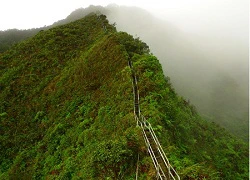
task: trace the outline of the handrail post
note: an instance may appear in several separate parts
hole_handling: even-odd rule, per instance
[[[159,164],[157,164],[157,178],[158,180],[160,176],[159,173]]]

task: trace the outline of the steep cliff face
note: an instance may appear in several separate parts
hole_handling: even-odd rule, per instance
[[[128,65],[129,59],[133,64],[134,72],[137,76],[141,111],[152,125],[171,163],[176,169],[182,178],[191,178],[198,179],[204,177],[212,179],[217,178],[235,179],[248,177],[248,151],[246,145],[232,137],[219,127],[213,124],[208,123],[201,119],[192,106],[182,98],[177,95],[171,85],[169,79],[164,77],[161,66],[156,57],[150,54],[148,46],[144,43],[123,32],[117,32],[114,26],[109,24],[105,16],[92,14],[74,22],[47,30],[39,32],[36,36],[20,43],[0,55],[0,179],[7,179],[103,179],[109,177],[115,179],[125,179],[134,178],[137,165],[140,179],[151,178],[156,174],[152,162],[148,155],[140,129],[136,124],[134,117],[134,105],[131,71]]]

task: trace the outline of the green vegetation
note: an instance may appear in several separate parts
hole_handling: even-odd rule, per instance
[[[229,53],[220,51],[211,53],[203,53],[195,47],[193,47],[191,42],[198,42],[205,45],[213,42],[204,43],[202,39],[191,38],[191,41],[187,41],[188,37],[170,24],[159,20],[151,15],[146,11],[139,8],[133,7],[116,6],[112,5],[105,7],[92,5],[86,8],[81,8],[77,9],[64,19],[60,20],[49,26],[25,30],[19,30],[15,29],[4,31],[0,31],[0,53],[4,52],[15,44],[33,36],[40,31],[49,29],[56,26],[66,24],[84,17],[92,12],[98,12],[107,15],[110,20],[117,23],[119,28],[125,31],[142,36],[144,40],[151,45],[151,47],[160,59],[163,64],[164,73],[170,76],[173,83],[178,93],[191,100],[192,104],[195,104],[199,113],[208,121],[217,123],[228,130],[234,135],[242,139],[246,142],[249,142],[249,114],[248,75],[247,64],[248,55],[246,50],[247,42],[239,46],[245,46],[245,48],[234,49],[231,51],[237,53],[237,56],[230,57]],[[237,68],[235,68],[226,62],[237,62]],[[219,41],[221,46],[230,39],[224,39],[223,41]],[[214,64],[215,57],[220,57],[220,61]],[[212,31],[204,36],[211,36]],[[223,67],[224,63],[229,65]],[[185,66],[188,62],[188,68]]]
[[[137,163],[138,153],[140,158],[139,165],[139,179],[151,179],[154,175],[154,169],[150,158],[147,153],[140,129],[136,125],[133,112],[133,97],[131,71],[128,65],[128,60],[132,61],[137,78],[140,94],[141,110],[145,117],[151,122],[170,161],[183,179],[248,179],[248,150],[247,145],[231,136],[224,130],[214,124],[209,123],[200,118],[193,106],[176,94],[170,83],[170,79],[164,77],[161,66],[156,57],[149,53],[149,47],[138,38],[136,39],[124,32],[117,32],[114,26],[110,25],[104,15],[98,16],[93,14],[71,23],[40,32],[33,37],[16,45],[0,55],[0,179],[134,179]]]
[[[28,38],[33,36],[39,32],[42,28],[36,28],[38,29],[21,30],[16,29],[12,29],[4,31],[0,31],[0,53],[1,53],[7,50],[12,46],[17,43],[22,41]]]
[[[35,35],[39,32],[42,31],[47,30],[49,29],[57,26],[66,24],[80,19],[84,17],[93,12],[104,12],[101,14],[107,14],[107,9],[101,6],[95,6],[91,5],[87,8],[81,8],[77,9],[64,19],[60,20],[56,22],[51,25],[37,28],[27,29],[25,30],[11,29],[3,31],[0,31],[0,53],[2,53],[11,48],[15,44],[34,36]]]

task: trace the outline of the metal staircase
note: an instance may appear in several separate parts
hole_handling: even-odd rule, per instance
[[[180,178],[176,171],[174,169],[169,162],[168,158],[167,158],[165,153],[162,148],[156,135],[151,125],[146,119],[140,112],[139,101],[139,93],[138,89],[136,76],[132,66],[132,62],[130,61],[128,62],[130,69],[131,67],[132,75],[133,92],[134,96],[134,112],[135,118],[137,122],[137,125],[141,127],[143,136],[147,147],[148,152],[153,162],[154,166],[156,170],[156,178],[162,180],[176,180],[174,179],[180,180]]]
[[[168,158],[167,158],[165,153],[162,148],[158,139],[151,125],[145,118],[142,114],[140,118],[141,119],[138,119],[140,127],[141,127],[144,139],[147,146],[147,148],[153,162],[154,166],[156,170],[157,179],[166,180],[177,179],[179,180],[180,178],[176,171],[174,169],[169,162]]]

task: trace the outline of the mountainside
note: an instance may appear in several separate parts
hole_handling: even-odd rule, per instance
[[[131,71],[127,61],[133,62],[133,70],[137,77],[140,96],[140,106],[141,112],[152,125],[169,160],[172,165],[183,179],[248,179],[248,148],[245,143],[233,137],[217,125],[203,120],[197,113],[194,107],[176,93],[171,84],[169,78],[164,77],[161,65],[155,56],[150,53],[148,45],[124,32],[117,32],[115,27],[109,24],[106,16],[92,14],[71,23],[40,32],[35,36],[20,43],[0,55],[0,179],[135,179],[137,164],[139,179],[152,179],[155,175],[155,171],[140,130],[134,117],[134,105]]]
[[[247,142],[249,141],[249,81],[248,74],[249,70],[248,65],[248,40],[241,41],[237,39],[231,40],[225,38],[214,40],[223,32],[213,33],[205,33],[200,38],[198,34],[185,33],[185,29],[179,29],[169,22],[157,18],[148,12],[142,9],[134,7],[108,6],[106,12],[104,11],[110,22],[117,22],[117,29],[121,31],[125,31],[132,35],[138,36],[151,47],[151,52],[156,55],[163,67],[164,74],[171,77],[171,80],[177,92],[184,97],[189,100],[197,107],[197,111],[204,117],[211,122],[215,122],[228,130],[234,135],[243,139]],[[86,9],[80,9],[71,14],[82,14]],[[208,26],[203,28],[211,29]],[[193,22],[190,22],[190,28]]]
[[[34,35],[40,31],[71,22],[84,17],[91,12],[100,12],[106,15],[111,23],[116,22],[118,30],[127,32],[133,35],[138,36],[150,46],[152,51],[158,58],[163,68],[164,74],[171,77],[171,81],[179,94],[188,99],[197,107],[197,111],[204,117],[211,122],[216,122],[231,132],[231,133],[247,142],[249,141],[249,94],[248,86],[249,82],[248,73],[248,44],[236,41],[229,41],[228,39],[218,38],[214,40],[221,32],[214,34],[205,33],[203,38],[198,35],[186,34],[172,24],[155,17],[145,10],[135,7],[131,7],[112,5],[106,7],[98,6],[90,6],[87,8],[81,8],[77,9],[64,19],[56,22],[50,26],[27,30],[18,30],[0,31],[0,53],[5,51],[14,44]]]

